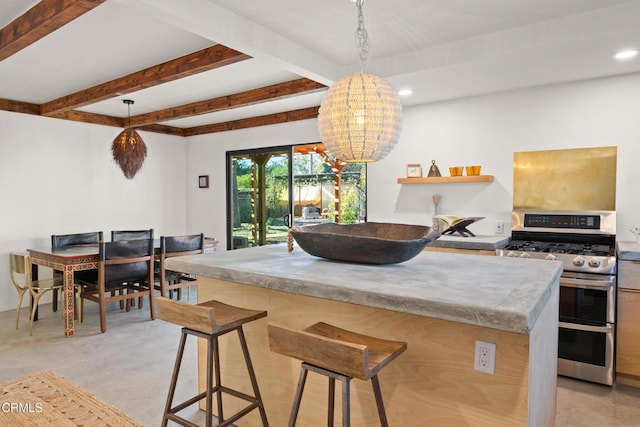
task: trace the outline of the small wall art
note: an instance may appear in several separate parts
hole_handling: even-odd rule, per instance
[[[421,164],[407,164],[407,178],[421,178],[422,176],[422,169]]]

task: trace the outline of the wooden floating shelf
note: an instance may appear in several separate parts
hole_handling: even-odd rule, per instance
[[[426,177],[398,178],[397,181],[398,184],[428,184],[451,183],[461,183],[484,182],[493,182],[494,178],[493,175],[480,175],[476,176],[461,176],[439,177]]]

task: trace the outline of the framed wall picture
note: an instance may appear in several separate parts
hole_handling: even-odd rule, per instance
[[[410,178],[421,178],[422,176],[422,169],[421,164],[407,164],[407,177]]]
[[[199,188],[209,188],[209,176],[207,175],[203,175],[199,176]]]

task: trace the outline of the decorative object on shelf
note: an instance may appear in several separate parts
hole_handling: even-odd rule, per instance
[[[127,179],[132,179],[142,167],[147,154],[147,148],[141,136],[131,127],[130,114],[130,107],[135,101],[126,99],[122,102],[128,105],[128,127],[119,134],[114,140],[112,146],[112,154],[115,161],[120,167]]]
[[[407,178],[421,178],[422,176],[422,169],[421,164],[407,164]]]
[[[467,176],[479,176],[480,174],[481,166],[479,165],[476,165],[472,166],[467,166],[465,167]]]
[[[331,86],[321,104],[318,117],[318,127],[322,142],[336,159],[348,162],[371,162],[383,159],[393,148],[399,140],[402,116],[402,107],[399,99],[393,88],[379,76],[363,72],[370,55],[368,35],[364,25],[364,19],[362,11],[364,0],[356,0],[358,12],[358,25],[355,33],[361,64],[360,72],[349,75],[340,79]]]
[[[442,234],[452,234],[456,233],[463,237],[475,236],[476,235],[466,228],[472,224],[485,218],[486,217],[459,217],[452,215],[437,215],[433,218],[439,222],[439,229],[442,230]]]
[[[438,167],[435,163],[436,163],[435,160],[432,160],[430,168],[429,167],[428,177],[439,177],[442,175],[441,174]]]
[[[434,215],[432,218],[432,225],[433,231],[438,232],[440,232],[440,224],[438,220],[437,221],[438,211],[438,207],[441,200],[441,195],[439,194],[432,194],[432,201],[434,205]]]
[[[438,207],[441,200],[441,195],[439,194],[433,194],[432,197],[432,201],[434,205],[434,214],[437,215],[438,215]]]
[[[450,176],[462,176],[463,172],[463,167],[461,166],[454,166],[456,167],[451,167],[449,168],[450,174]]]
[[[199,188],[209,188],[209,176],[207,175],[203,175],[199,176]]]
[[[294,226],[291,230],[293,237],[301,248],[310,255],[340,261],[369,264],[390,264],[404,262],[416,256],[428,245],[440,237],[440,233],[435,232],[427,226],[387,223],[368,222],[356,224],[346,225],[327,223],[302,227]]]

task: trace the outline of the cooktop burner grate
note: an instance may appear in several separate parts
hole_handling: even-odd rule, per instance
[[[614,250],[612,246],[606,245],[594,245],[587,243],[571,243],[553,242],[537,241],[513,240],[504,248],[508,250],[530,252],[550,253],[561,254],[600,256],[614,256]]]

